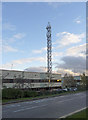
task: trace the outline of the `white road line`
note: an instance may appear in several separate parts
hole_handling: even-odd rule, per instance
[[[74,97],[76,98],[73,98],[61,101],[62,100],[58,101],[58,103],[62,103],[68,101],[76,99],[78,97]],[[29,106],[24,106],[19,109],[21,110],[30,109],[36,108],[36,107],[35,105],[34,107],[26,108]],[[39,103],[41,101],[34,101],[34,103]],[[15,106],[13,104],[14,107],[21,106],[20,104]],[[3,111],[4,112],[10,111],[10,109]],[[82,98],[86,96],[84,96],[79,97]],[[42,107],[40,106],[36,106],[39,107]],[[47,105],[42,105],[45,106]],[[15,110],[18,111],[19,111],[19,110]],[[86,101],[85,102],[86,104]],[[33,103],[33,102],[32,101],[32,103]],[[15,112],[15,111],[14,110],[14,112]]]
[[[60,117],[61,118],[66,118],[68,116],[72,115],[85,109],[87,108],[85,107],[83,108],[70,113]]]
[[[47,105],[43,105],[41,106],[37,106],[28,108],[20,109],[12,112],[18,112],[30,109],[38,108],[39,107],[43,107]]]
[[[13,105],[6,106],[4,107],[9,108],[21,106],[20,104],[15,104]]]
[[[28,108],[23,108],[12,112],[17,112],[26,110],[35,108],[45,106],[47,105],[43,105],[41,106],[36,106]],[[71,100],[73,100],[73,98],[71,99],[60,101],[58,101],[59,103]],[[80,97],[83,98],[85,96]],[[75,99],[75,98],[74,97],[74,99]],[[26,106],[25,105],[25,107],[26,107]]]
[[[61,103],[68,101],[76,99],[78,97],[73,97],[75,98],[67,99],[62,101],[61,99],[59,102],[59,100],[56,102]],[[9,110],[11,109],[9,108],[21,106],[21,104],[17,104],[19,105],[12,105],[8,106]],[[31,103],[29,104],[36,103],[43,102],[43,100],[38,100],[36,101],[31,101]],[[25,106],[21,107],[21,109],[26,107],[28,106],[23,105]],[[85,96],[80,96],[80,98],[87,97]],[[48,101],[47,99],[46,101]],[[51,98],[51,100],[52,100],[52,99]],[[44,99],[44,101],[45,101],[45,100]],[[25,101],[25,103],[26,103],[26,102]],[[7,106],[6,105],[6,107],[7,107]],[[6,111],[7,111],[7,110],[6,109]]]
[[[37,100],[33,101],[23,102],[18,105],[17,104],[8,106],[4,106],[6,107],[10,107],[8,108],[12,107],[16,107],[26,103],[26,104],[29,103],[27,104],[37,103],[41,102],[46,101],[57,99],[61,97],[65,97],[65,98],[69,96],[60,96],[58,97],[50,98],[41,100]],[[77,94],[73,94],[73,96],[77,96],[83,93],[75,93]]]
[[[57,102],[63,102],[76,99],[77,97],[69,99],[66,100],[60,101]],[[86,96],[84,96],[79,97],[82,98]]]

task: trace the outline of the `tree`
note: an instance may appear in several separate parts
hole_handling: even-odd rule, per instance
[[[75,78],[71,75],[69,75],[68,77],[69,81],[68,79],[69,85],[71,87],[76,87],[77,81],[73,79]]]
[[[63,83],[62,84],[63,88],[68,88],[75,87],[77,83],[75,79],[74,81],[74,77],[71,75],[67,75],[67,73],[66,73],[63,78]]]
[[[68,81],[68,77],[67,73],[66,73],[63,78],[62,88],[63,86],[63,88],[67,87]]]
[[[24,71],[23,70],[22,75],[18,75],[18,78],[15,74],[13,78],[15,83],[13,87],[14,88],[18,88],[23,89],[25,85],[24,83],[25,83],[24,75]]]
[[[83,85],[83,87],[86,87],[86,76],[84,72],[81,76],[81,85]]]

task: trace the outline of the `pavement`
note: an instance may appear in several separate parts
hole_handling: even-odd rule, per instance
[[[59,118],[63,118],[69,115],[70,114],[75,113],[75,112],[83,109],[86,108],[86,92],[80,92],[82,93],[71,94],[60,96],[48,98],[41,99],[37,100],[22,102],[10,104],[4,105],[2,107],[2,118],[52,118],[56,119]]]

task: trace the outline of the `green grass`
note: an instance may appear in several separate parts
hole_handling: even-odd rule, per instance
[[[88,118],[87,114],[88,116],[87,112],[88,114],[88,108],[84,110],[83,110],[72,115],[67,117],[68,118],[87,118],[87,120],[88,120],[87,116]]]
[[[88,120],[88,108],[86,109],[85,109],[81,111],[69,116],[65,118],[60,118],[55,120]]]
[[[65,95],[69,94],[83,92],[81,91],[69,91],[67,92],[66,92],[55,94],[44,95],[35,97],[22,98],[14,99],[4,99],[3,98],[2,103],[5,103],[15,101],[23,101],[35,99],[40,98],[52,97],[60,95]]]

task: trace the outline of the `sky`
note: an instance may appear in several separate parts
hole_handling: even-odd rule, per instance
[[[48,23],[49,21],[51,25],[52,41],[52,70],[53,72],[57,72],[63,74],[67,73],[69,74],[73,74],[77,75],[84,72],[85,71],[86,63],[85,52],[86,54],[86,3],[84,2],[53,2],[22,2],[3,2],[2,5],[2,51],[0,54],[2,53],[2,65],[0,65],[1,70],[2,69],[17,70],[26,70],[34,72],[45,72],[47,69],[47,42],[46,31],[47,33],[46,27]]]

